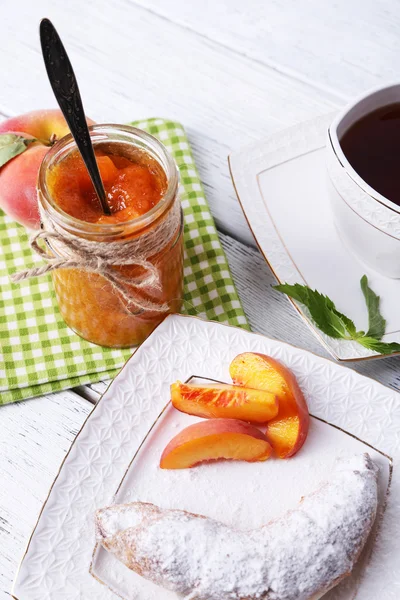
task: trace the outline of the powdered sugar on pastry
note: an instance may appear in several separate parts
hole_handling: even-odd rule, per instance
[[[212,519],[182,511],[161,509],[151,504],[138,502],[101,509],[96,514],[97,536],[102,545],[132,570],[159,585],[183,595],[188,600],[307,600],[321,595],[350,573],[365,543],[375,518],[377,506],[377,469],[368,454],[338,460],[330,480],[314,493],[303,499],[298,507],[258,529],[250,531],[238,531]]]

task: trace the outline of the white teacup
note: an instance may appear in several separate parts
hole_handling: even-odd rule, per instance
[[[347,107],[335,118],[328,131],[327,154],[327,166],[329,177],[329,191],[335,220],[338,230],[344,241],[358,256],[362,260],[380,273],[392,278],[400,278],[400,207],[369,186],[354,170],[345,156],[341,147],[340,142],[344,134],[354,123],[367,114],[383,106],[400,102],[400,84],[380,88],[366,94]]]

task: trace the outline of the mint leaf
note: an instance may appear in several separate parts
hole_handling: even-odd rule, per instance
[[[275,286],[271,286],[276,290],[286,294],[295,300],[304,304],[307,305],[309,301],[309,293],[311,290],[306,286],[299,284],[289,285],[291,284],[280,284]]]
[[[284,294],[286,294],[292,298],[305,305],[309,310],[312,318],[320,330],[331,337],[338,339],[354,339],[359,336],[363,335],[363,332],[357,332],[354,322],[337,310],[332,300],[316,291],[306,286],[299,284],[289,285],[291,284],[281,284],[273,287]]]
[[[28,139],[16,134],[10,133],[6,134],[0,134],[0,168],[4,165],[10,160],[16,156],[24,152],[27,148],[29,144],[34,142],[37,140],[33,138]]]
[[[331,305],[331,309],[345,324],[347,331],[351,338],[356,338],[364,335],[364,331],[357,332],[356,327],[353,321],[342,313],[339,312],[336,308],[333,302],[327,297],[326,296],[327,301],[331,302],[332,306]]]
[[[368,332],[366,334],[367,337],[375,338],[377,340],[381,340],[385,332],[386,326],[386,321],[381,314],[379,306],[380,304],[380,297],[376,295],[368,285],[368,279],[365,274],[360,281],[361,288],[363,292],[368,310],[369,326]]]
[[[298,284],[281,284],[273,287],[277,290],[288,295],[293,299],[304,305],[309,309],[312,319],[321,331],[333,338],[358,341],[364,347],[384,355],[400,352],[400,343],[393,342],[387,343],[380,341],[385,332],[386,322],[380,313],[379,308],[380,298],[368,287],[368,278],[364,275],[360,282],[367,306],[369,319],[369,329],[366,335],[363,331],[358,331],[353,321],[344,314],[339,312],[331,299],[304,285]]]
[[[393,342],[389,343],[382,342],[372,337],[365,336],[358,339],[357,340],[360,344],[369,349],[374,350],[379,353],[384,355],[388,354],[392,354],[400,351],[400,343]]]

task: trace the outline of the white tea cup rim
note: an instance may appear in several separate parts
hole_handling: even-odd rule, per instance
[[[356,172],[346,157],[342,149],[339,139],[340,135],[347,131],[350,126],[364,116],[381,107],[395,103],[400,103],[400,83],[393,83],[377,87],[359,96],[338,113],[328,129],[328,140],[337,159],[350,178],[360,187],[362,191],[378,202],[394,212],[400,215],[400,207],[366,183],[364,179]],[[339,132],[341,127],[343,127],[343,132]]]

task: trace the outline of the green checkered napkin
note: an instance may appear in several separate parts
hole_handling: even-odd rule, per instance
[[[8,403],[113,377],[131,354],[130,350],[110,349],[94,345],[82,339],[66,326],[58,310],[50,276],[27,280],[18,285],[10,283],[9,274],[42,262],[30,249],[25,229],[0,212],[0,404]],[[157,119],[150,119],[133,124],[157,137],[168,149],[174,157],[179,167],[181,180],[180,196],[184,213],[185,227],[184,231],[185,251],[184,273],[185,279],[185,312],[247,328],[247,322],[235,289],[224,252],[219,241],[215,226],[206,201],[184,129],[179,123]]]

